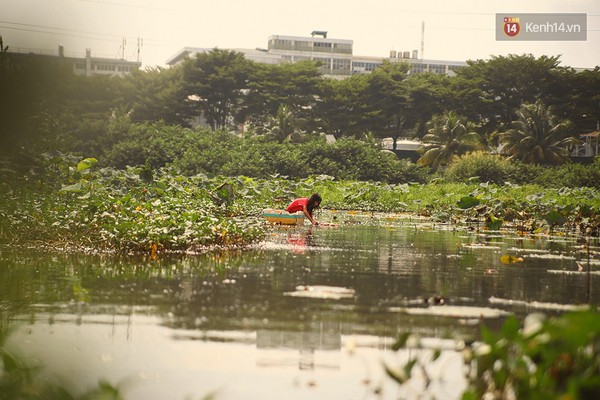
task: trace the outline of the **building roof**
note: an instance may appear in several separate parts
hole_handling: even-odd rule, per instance
[[[353,40],[348,39],[344,39],[326,38],[328,37],[320,38],[300,36],[276,35],[272,35],[269,37],[269,41],[273,39],[293,40],[300,41],[315,41],[329,43],[341,43],[353,45]]]
[[[246,58],[250,60],[268,64],[276,64],[282,62],[282,56],[278,54],[274,54],[270,53],[265,49],[258,48],[254,49],[235,48],[227,49],[227,50],[242,53]],[[188,57],[198,53],[206,53],[211,51],[215,48],[186,47],[181,49],[176,53],[166,60],[166,64],[172,66],[178,64]]]

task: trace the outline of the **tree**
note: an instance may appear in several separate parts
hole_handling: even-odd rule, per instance
[[[9,47],[7,44],[5,47],[2,36],[0,34],[0,74],[4,72],[4,71],[8,66],[8,51]]]
[[[243,53],[226,50],[221,50],[216,48],[206,53],[198,53],[194,59],[186,60],[183,66],[183,77],[186,90],[185,95],[190,102],[196,105],[191,107],[189,117],[203,117],[213,130],[224,128],[233,124],[235,116],[240,109],[244,93],[247,89],[251,65],[250,61],[245,59]]]
[[[54,132],[45,129],[48,124],[55,125],[55,120],[66,108],[66,104],[71,94],[75,80],[71,68],[59,58],[51,58],[5,52],[8,48],[4,47],[2,54],[2,67],[0,71],[0,155],[31,155],[51,150],[55,142]]]
[[[281,104],[275,116],[269,121],[270,133],[277,141],[282,142],[286,139],[293,139],[301,135],[300,126],[302,125],[303,121],[296,118],[289,108],[286,104]]]
[[[492,56],[490,60],[467,61],[468,66],[457,69],[457,79],[453,80],[455,90],[462,102],[457,109],[461,114],[466,115],[471,119],[478,118],[488,131],[500,130],[509,125],[516,117],[515,111],[525,102],[533,102],[540,97],[552,97],[553,91],[560,79],[559,57],[542,56],[536,59],[533,55],[516,55],[512,54],[507,56]]]
[[[321,94],[315,107],[315,112],[319,127],[323,131],[332,134],[337,137],[346,136],[352,136],[358,138],[363,137],[366,132],[370,130],[369,115],[372,109],[366,97],[369,76],[365,75],[354,75],[342,80],[324,79],[321,84]]]
[[[263,128],[267,125],[270,119],[277,114],[282,105],[297,118],[306,119],[311,117],[322,77],[315,62],[308,61],[294,63],[273,65],[267,64],[252,63],[246,92],[243,103],[236,116],[236,122],[247,124],[258,133],[265,133]]]
[[[368,115],[371,128],[378,137],[392,137],[395,139],[404,135],[406,130],[410,129],[410,116],[408,112],[408,105],[407,94],[402,82],[406,79],[410,67],[408,63],[402,62],[392,62],[384,60],[382,66],[378,67],[369,75],[368,84],[366,91],[366,102],[371,107]]]
[[[560,121],[552,114],[552,110],[544,104],[541,100],[537,100],[534,104],[528,103],[522,105],[517,112],[518,119],[512,122],[512,128],[501,134],[500,139],[505,147],[504,151],[512,158],[528,163],[539,164],[561,164],[569,160],[568,146],[576,141],[570,134],[570,123],[566,121]]]
[[[470,151],[476,150],[479,146],[479,134],[470,130],[470,126],[463,117],[452,111],[439,115],[434,116],[428,124],[428,133],[424,136],[423,141],[428,144],[424,153],[418,161],[418,165],[427,165],[436,170],[441,167],[449,164],[452,160],[454,156],[458,156]]]
[[[410,74],[402,83],[406,94],[407,105],[406,112],[407,126],[413,127],[415,137],[423,137],[426,133],[426,123],[435,115],[443,112],[455,103],[453,94],[450,88],[451,78],[446,75],[429,72]]]
[[[161,120],[171,124],[187,125],[187,121],[189,102],[186,101],[186,96],[183,85],[183,70],[180,66],[167,69],[158,67],[146,69],[145,71],[135,70],[126,78],[131,88],[127,88],[130,93],[128,100],[131,111],[131,119],[135,122],[151,121],[155,122]]]
[[[553,108],[557,116],[571,121],[575,132],[589,132],[593,130],[598,130],[600,123],[600,67],[597,66],[595,69],[569,73],[564,75],[563,84],[569,88],[562,97],[564,104],[560,105],[550,104]]]

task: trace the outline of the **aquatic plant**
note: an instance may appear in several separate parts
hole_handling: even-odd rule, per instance
[[[462,400],[489,399],[591,399],[600,397],[600,319],[597,310],[589,309],[584,311],[569,312],[556,317],[548,318],[544,314],[535,313],[526,317],[522,326],[517,317],[511,316],[506,319],[499,331],[495,331],[482,324],[481,340],[466,345],[462,351],[467,371],[468,386],[462,395]],[[404,365],[385,365],[386,373],[401,386],[409,382],[416,367],[424,374],[426,388],[431,381],[426,372],[425,363],[434,361],[441,355],[441,350],[429,349],[430,357],[422,358],[417,350]],[[395,351],[407,348],[420,348],[418,338],[408,332],[404,332],[398,338],[393,347]]]
[[[502,399],[516,398],[541,399],[558,398],[581,399],[600,398],[600,392],[600,319],[596,310],[566,313],[556,318],[547,318],[541,314],[531,314],[527,316],[522,327],[515,317],[507,318],[499,332],[495,332],[488,328],[482,326],[482,342],[475,344],[465,353],[467,365],[470,366],[469,381],[469,388],[463,395],[464,400],[485,398]]]
[[[600,234],[600,191],[592,188],[544,188],[537,185],[525,185],[480,183],[475,180],[468,183],[447,182],[440,178],[427,184],[417,183],[394,184],[370,181],[337,180],[330,175],[317,175],[302,179],[290,179],[286,176],[275,174],[265,178],[213,176],[202,174],[187,176],[172,168],[153,169],[147,165],[119,170],[103,167],[92,158],[76,159],[70,156],[57,154],[46,158],[44,167],[20,175],[2,170],[0,208],[0,242],[12,244],[36,242],[52,246],[125,252],[195,251],[207,246],[243,246],[261,239],[269,228],[261,216],[262,208],[284,208],[293,198],[319,192],[324,199],[320,219],[332,218],[331,210],[354,210],[419,214],[438,222],[467,226],[470,220],[485,221],[483,228],[492,230],[511,229],[519,232],[552,233],[558,229],[577,235],[594,236]]]
[[[76,164],[76,172],[50,186],[34,185],[25,188],[9,186],[6,191],[8,195],[1,204],[0,238],[5,242],[12,243],[38,241],[114,250],[119,252],[169,250],[184,250],[199,246],[224,245],[243,245],[258,239],[263,235],[262,222],[256,210],[258,206],[248,199],[248,181],[232,179],[215,179],[204,176],[184,177],[165,170],[155,171],[151,178],[142,167],[123,170],[101,169],[92,172],[92,168],[96,163],[90,158]]]

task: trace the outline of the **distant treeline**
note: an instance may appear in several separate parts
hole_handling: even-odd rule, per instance
[[[388,156],[376,153],[378,139],[386,137],[410,137],[424,139],[435,151],[420,163],[437,169],[446,168],[454,157],[474,150],[492,153],[504,147],[513,158],[534,164],[558,164],[565,161],[566,146],[581,134],[595,130],[600,116],[600,70],[577,71],[560,65],[559,57],[523,55],[498,56],[469,62],[452,76],[429,73],[409,74],[409,65],[402,62],[386,62],[370,74],[352,76],[344,80],[327,79],[321,75],[315,62],[274,65],[256,63],[233,51],[215,49],[196,56],[173,68],[153,68],[134,72],[126,77],[77,77],[57,59],[14,59],[9,52],[0,51],[0,155],[11,162],[27,164],[44,153],[61,152],[95,157],[105,166],[175,164],[189,173],[200,170],[218,173],[260,175],[274,170],[281,174],[302,175],[318,172],[353,178],[396,181],[422,178],[418,166],[403,164],[399,171],[394,160],[391,172],[370,166],[367,159],[384,159]],[[523,148],[524,135],[537,135],[539,151]],[[542,117],[544,124],[540,132],[527,133],[528,123]],[[333,135],[339,142],[329,150],[323,143],[323,134]],[[353,138],[365,143],[364,150],[352,142]]]

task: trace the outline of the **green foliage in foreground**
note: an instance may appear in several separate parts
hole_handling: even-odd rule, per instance
[[[591,310],[569,312],[550,319],[539,313],[527,315],[522,328],[516,317],[511,316],[504,323],[498,333],[484,327],[482,329],[482,340],[467,347],[463,352],[467,373],[468,386],[462,396],[462,400],[489,399],[497,400],[512,399],[559,399],[580,400],[600,398],[600,316],[597,311]],[[386,370],[389,376],[402,386],[409,381],[415,368],[426,372],[425,366],[419,356],[418,352],[414,352],[402,367],[386,365]],[[408,333],[400,336],[393,348],[398,349],[407,348],[411,344],[421,349],[421,342]],[[435,350],[431,361],[436,361],[442,352]]]
[[[512,398],[543,399],[585,399],[600,398],[600,317],[596,311],[566,313],[558,318],[546,319],[540,314],[532,314],[527,317],[522,328],[516,318],[512,317],[505,321],[500,332],[496,333],[484,327],[482,331],[483,343],[474,351],[475,355],[471,363],[473,371],[470,382],[470,388],[462,397],[466,400],[485,398],[504,399]]]

